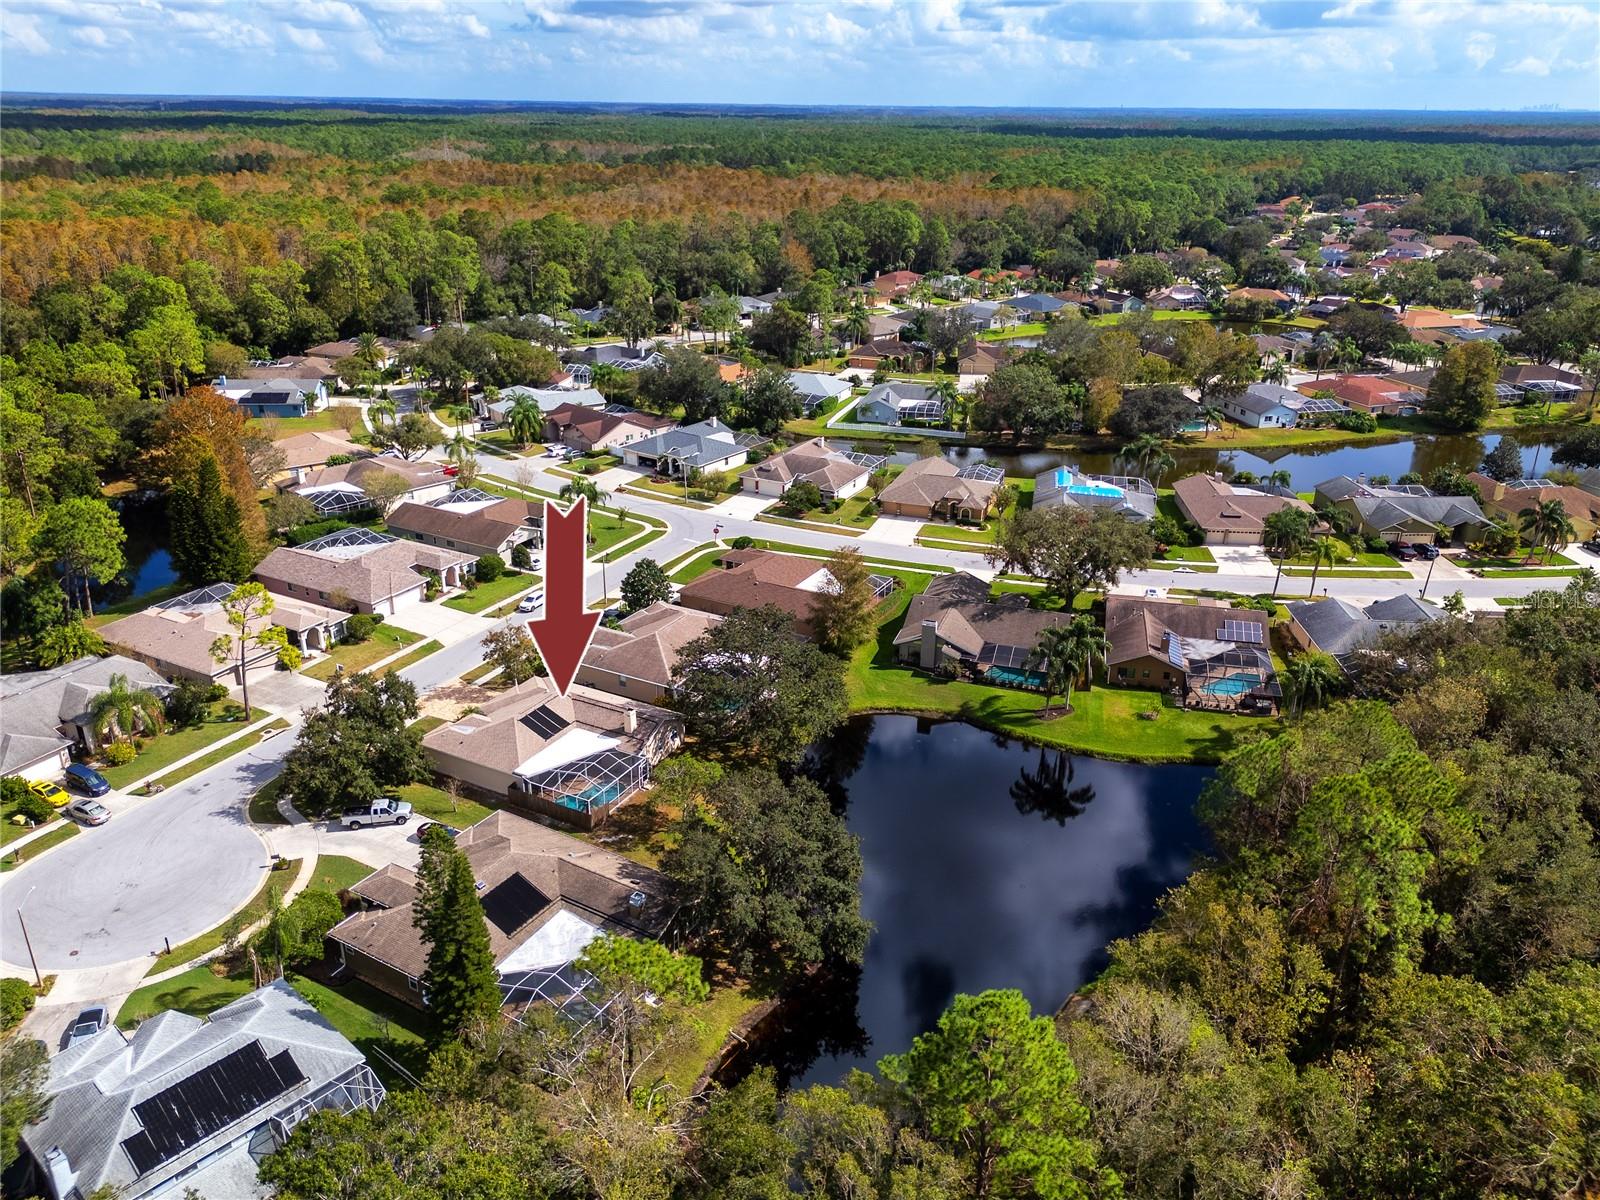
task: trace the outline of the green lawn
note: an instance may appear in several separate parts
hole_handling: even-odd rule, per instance
[[[1318,578],[1366,579],[1383,578],[1412,578],[1409,571],[1390,569],[1386,570],[1361,568],[1357,569],[1331,569],[1324,566],[1318,574]],[[1283,572],[1284,577],[1310,578],[1313,574],[1313,567],[1286,567]]]
[[[942,541],[975,543],[985,545],[993,545],[995,540],[995,530],[993,525],[983,528],[934,522],[930,522],[921,526],[917,534],[917,540],[930,539]]]
[[[1043,321],[1013,325],[998,329],[988,329],[976,334],[977,340],[985,342],[998,342],[1023,337],[1034,337],[1041,336],[1047,331],[1047,326]]]
[[[875,494],[869,488],[841,502],[831,514],[822,507],[797,514],[791,514],[781,508],[781,502],[766,510],[762,515],[771,515],[777,518],[844,527],[844,531],[867,529],[877,520],[877,513],[873,505]]]
[[[475,435],[474,440],[487,445],[492,449],[510,456],[534,457],[544,453],[546,447],[536,442],[525,446],[513,440],[511,433],[505,428]]]
[[[279,777],[275,776],[259,789],[251,798],[247,807],[249,820],[254,824],[265,825],[269,824],[280,825],[288,823],[278,809]]]
[[[424,736],[429,732],[447,723],[444,717],[428,716],[417,719],[409,724],[408,729],[413,730]]]
[[[1484,578],[1550,578],[1571,576],[1577,574],[1578,568],[1566,568],[1552,567],[1550,568],[1504,569],[1489,569],[1481,571]]]
[[[352,886],[372,873],[373,868],[357,860],[342,855],[321,855],[315,861],[311,880],[308,887],[337,893]]]
[[[19,814],[16,805],[7,805],[0,809],[0,846],[47,825],[59,818],[59,813],[38,825],[31,826],[23,823],[14,823],[12,818]]]
[[[224,718],[223,713],[242,713],[242,706],[230,700],[216,702],[208,706],[208,718],[198,727],[171,730],[143,741],[143,747],[133,761],[123,766],[97,768],[113,788],[122,788],[137,780],[158,772],[179,759],[203,749],[215,742],[240,732],[250,722]],[[260,720],[267,715],[264,710],[252,709],[251,720]],[[241,742],[237,749],[243,749],[245,744]],[[222,757],[234,752],[231,748]]]
[[[290,722],[282,718],[276,718],[268,724],[244,736],[223,744],[211,751],[192,760],[176,770],[153,781],[153,785],[165,790],[263,741],[268,733],[274,733],[289,727]],[[151,785],[146,785],[138,794],[151,794]]]
[[[1559,552],[1550,554],[1548,561],[1543,551],[1520,558],[1500,557],[1463,557],[1455,560],[1459,566],[1470,569],[1501,570],[1521,570],[1538,568],[1575,567],[1580,564]]]
[[[491,814],[492,809],[478,801],[464,797],[454,799],[443,789],[430,784],[417,783],[403,786],[391,792],[399,799],[411,803],[418,818],[438,821],[460,829],[476,823]]]
[[[614,548],[598,556],[594,561],[608,563],[616,561],[622,557],[635,553],[666,534],[668,530],[665,525],[658,527],[652,524],[647,534],[638,536],[636,540],[620,543]]]
[[[93,629],[122,617],[133,614],[153,605],[175,597],[190,589],[189,585],[176,581],[171,583],[99,608],[94,614],[85,620],[85,625]]]
[[[442,602],[445,607],[468,613],[477,613],[514,597],[541,581],[542,575],[520,572],[508,572],[492,582],[480,584],[470,591],[464,592]]]
[[[256,893],[240,912],[220,925],[172,948],[171,953],[158,954],[146,975],[158,974],[172,967],[186,963],[223,945],[230,927],[243,928],[264,917],[269,909],[269,893],[276,888],[281,896],[296,879],[301,860],[286,860],[282,869],[263,871],[263,880]]]
[[[897,711],[950,716],[1031,741],[1119,760],[1214,762],[1237,744],[1239,736],[1249,729],[1276,729],[1275,721],[1179,709],[1160,693],[1100,686],[1074,694],[1074,712],[1042,722],[1037,716],[1045,701],[1041,694],[937,678],[894,664],[892,642],[915,587],[907,586],[880,609],[882,619],[877,640],[855,651],[846,680],[853,711]],[[1153,710],[1160,712],[1156,720],[1141,720],[1137,714]]]
[[[332,679],[341,663],[347,673],[360,671],[408,646],[418,642],[423,636],[385,622],[376,627],[372,636],[362,643],[343,642],[336,646],[321,659],[303,672],[308,677],[324,681]]]
[[[911,563],[868,555],[863,556],[866,562],[875,569],[883,568],[892,573],[897,570],[929,576],[936,574],[952,573],[954,569],[941,566]],[[756,548],[824,560],[830,557],[830,551],[816,547],[809,547],[762,538],[752,539],[752,546]]]
[[[719,548],[706,551],[691,559],[670,573],[670,579],[675,583],[682,584],[687,583],[714,569],[717,560],[725,551]]]
[[[647,525],[634,518],[624,518],[614,513],[601,510],[590,511],[588,523],[591,540],[588,552],[591,559],[630,537],[637,536]]]
[[[36,857],[40,854],[78,834],[80,827],[74,822],[64,819],[54,829],[35,840],[17,848],[0,861],[0,871],[9,871]]]
[[[389,673],[402,670],[443,649],[442,644],[436,640],[430,639],[379,669],[377,673],[380,677]]]
[[[163,1011],[176,1010],[196,1016],[204,1016],[247,993],[251,988],[249,979],[217,976],[207,965],[201,965],[161,982],[146,985],[129,994],[114,1020],[119,1028],[130,1029],[142,1021]]]
[[[694,1011],[695,1024],[694,1036],[686,1038],[660,1061],[660,1070],[667,1080],[682,1095],[688,1094],[712,1059],[721,1049],[734,1027],[763,1001],[751,995],[745,985],[728,987],[715,987],[707,1000]]]
[[[357,405],[334,400],[330,405],[310,413],[306,417],[251,418],[246,423],[246,432],[259,433],[266,429],[271,429],[275,441],[284,440],[308,432],[323,432],[345,434],[344,414],[336,413],[336,409],[343,407],[359,410]],[[366,428],[358,415],[348,436],[355,441],[366,435]]]
[[[1214,563],[1215,559],[1213,554],[1207,546],[1194,547],[1190,546],[1170,546],[1162,557],[1165,561],[1171,561],[1189,563]]]

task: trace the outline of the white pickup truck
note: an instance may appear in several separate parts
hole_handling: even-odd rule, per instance
[[[367,805],[360,805],[347,808],[342,815],[340,823],[345,829],[391,824],[404,826],[414,809],[410,803],[387,798],[380,798]]]

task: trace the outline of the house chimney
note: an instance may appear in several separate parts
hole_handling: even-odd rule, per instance
[[[54,1146],[46,1153],[43,1166],[48,1179],[51,1192],[55,1197],[66,1197],[73,1193],[78,1174],[73,1171],[67,1154],[58,1146]]]
[[[919,665],[925,670],[934,671],[937,659],[937,626],[935,621],[930,619],[921,622],[919,656]]]
[[[624,731],[629,734],[635,733],[637,728],[637,710],[632,706],[627,706],[624,710]]]

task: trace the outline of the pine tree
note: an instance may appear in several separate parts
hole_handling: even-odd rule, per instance
[[[195,472],[178,483],[168,497],[171,553],[174,565],[183,581],[199,586],[221,581],[240,582],[249,576],[252,562],[238,501],[225,490],[216,460],[210,454],[201,458]]]
[[[842,547],[828,559],[828,569],[835,586],[818,591],[813,602],[811,618],[818,644],[831,653],[847,658],[854,649],[872,638],[877,628],[876,605],[869,567],[854,548]]]
[[[427,964],[422,981],[430,1024],[430,1040],[436,1046],[457,1039],[476,1025],[497,1016],[501,1001],[485,918],[476,891],[473,869],[464,854],[442,830],[426,834],[419,868],[414,922],[428,948]]]

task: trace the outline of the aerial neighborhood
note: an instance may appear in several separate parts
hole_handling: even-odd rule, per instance
[[[1150,1114],[1183,1088],[1202,1125],[1199,1049],[1263,1124],[1312,1104],[1308,1063],[1331,1078],[1316,1104],[1365,1091],[1328,1129],[1388,1114],[1368,1195],[1581,1195],[1587,1175],[1475,1142],[1448,1187],[1389,1185],[1448,1105],[1386,1090],[1435,1070],[1414,1062],[1426,972],[1471,989],[1500,1055],[1567,1079],[1529,1015],[1595,984],[1594,647],[1600,635],[1600,180],[1593,161],[1536,138],[1408,166],[1454,134],[1383,143],[1385,170],[1358,170],[1317,139],[1234,148],[1172,209],[1107,182],[1071,192],[1004,170],[1003,130],[955,131],[981,188],[926,167],[927,200],[885,185],[818,202],[821,174],[750,176],[750,210],[666,200],[754,163],[714,121],[617,113],[613,133],[554,116],[535,155],[488,117],[381,116],[400,160],[310,113],[317,153],[392,175],[366,194],[281,148],[200,186],[193,232],[124,243],[154,195],[113,210],[83,188],[127,148],[88,161],[41,123],[17,177],[64,189],[109,256],[74,255],[36,194],[18,193],[6,251],[4,636],[0,920],[8,1045],[29,1057],[5,1186],[45,1198],[387,1195],[365,1172],[460,1180],[405,1195],[823,1195],[857,1171],[863,1196],[1190,1195],[1201,1151],[1142,1180],[1129,1141],[1189,1140]],[[969,1062],[959,1016],[1072,1051],[1090,1116],[1053,1116],[1100,1183],[1051,1193],[935,1145],[939,1052]],[[821,1094],[875,1145],[867,1165],[785,1168],[770,1190],[738,1188],[712,1127],[783,1106],[782,1162],[801,1162],[836,1118],[792,1099],[878,1062],[882,1089]],[[1072,963],[1049,966],[1051,998],[966,988],[1002,923],[1102,930]],[[1283,1151],[1236,1194],[1336,1195],[1361,1138],[1329,1151],[1303,1127],[1248,1135]],[[1544,1099],[1562,1164],[1597,1130],[1593,1078]],[[973,860],[1004,825],[1020,893],[977,895]],[[1258,1013],[1210,974],[1273,955]],[[1169,181],[1177,167],[1114,124],[1103,142]],[[159,113],[118,115],[191,162]],[[1091,885],[1071,917],[1022,896]],[[486,1163],[542,1181],[525,1192],[489,1187]],[[839,1037],[810,1029],[840,994],[849,1019]],[[252,192],[287,171],[305,206]],[[1269,1060],[1305,1091],[1267,1101]],[[1030,153],[1094,157],[1096,137]],[[1136,1094],[1126,1130],[1099,1107]],[[862,181],[844,145],[818,159]],[[582,645],[565,677],[550,638]]]

